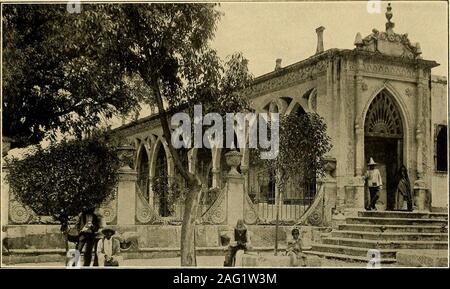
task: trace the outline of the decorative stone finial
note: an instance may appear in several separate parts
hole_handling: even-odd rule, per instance
[[[421,53],[422,55],[421,47],[419,42],[416,42],[415,46],[416,50],[416,58],[421,59]]]
[[[386,32],[393,32],[393,28],[395,27],[395,23],[391,22],[392,16],[393,18],[392,8],[390,3],[388,3],[387,10],[385,14],[386,18],[389,21],[386,24]]]
[[[281,58],[277,58],[279,59],[276,59],[275,71],[280,69],[282,68],[281,63],[282,63],[282,59]]]
[[[124,170],[131,170],[134,165],[134,160],[135,148],[134,146],[123,141],[116,148],[117,154],[119,159],[121,163],[121,169]]]
[[[363,46],[363,43],[361,34],[358,32],[355,37],[354,45],[359,48]]]
[[[228,174],[231,175],[239,175],[241,174],[237,171],[237,167],[240,165],[241,161],[241,154],[239,151],[235,150],[231,150],[225,154],[225,158],[227,165],[231,168]]]

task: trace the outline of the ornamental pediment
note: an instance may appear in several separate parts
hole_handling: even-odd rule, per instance
[[[357,49],[367,51],[376,52],[387,55],[407,58],[412,59],[421,59],[421,50],[419,42],[413,43],[409,40],[407,33],[403,34],[394,33],[393,29],[396,23],[391,22],[392,14],[392,9],[389,2],[387,9],[386,16],[388,21],[386,24],[386,32],[381,32],[376,29],[372,29],[372,33],[364,38],[362,38],[360,33],[357,33],[354,43]]]

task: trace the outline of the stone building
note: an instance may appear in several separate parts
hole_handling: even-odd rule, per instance
[[[380,211],[395,209],[395,174],[402,164],[406,166],[414,192],[415,209],[419,211],[448,211],[447,125],[447,78],[432,75],[432,69],[440,64],[423,56],[418,42],[412,42],[406,34],[395,33],[389,6],[386,26],[383,31],[375,29],[366,38],[356,33],[353,49],[323,49],[324,26],[317,28],[317,50],[311,57],[283,68],[279,58],[273,71],[256,78],[251,90],[251,104],[257,112],[278,112],[282,114],[305,112],[315,112],[324,118],[333,146],[327,157],[326,175],[310,196],[306,197],[307,190],[287,192],[282,202],[280,218],[286,224],[304,224],[318,227],[328,226],[363,209],[368,199],[363,179],[370,156],[378,163],[384,184],[377,206]],[[132,167],[123,167],[116,199],[103,208],[109,223],[140,234],[140,248],[177,247],[183,208],[182,202],[167,204],[167,196],[155,190],[154,178],[162,179],[169,184],[180,183],[160,126],[157,113],[112,130],[114,136],[133,144],[135,153]],[[273,225],[275,205],[273,183],[270,176],[249,165],[248,154],[244,149],[240,154],[239,175],[229,175],[233,161],[226,162],[227,149],[192,150],[181,153],[188,170],[204,175],[209,188],[210,200],[202,203],[199,231],[199,247],[218,246],[220,239],[220,232],[230,225],[234,225],[237,218],[243,218],[255,233],[257,246],[270,246],[273,242]],[[18,225],[32,222],[31,214],[10,196],[5,201],[10,203],[8,212],[2,214],[3,224],[9,223],[9,230],[18,236],[27,232],[25,228],[18,229]]]
[[[446,107],[442,105],[446,100],[446,89],[447,81],[445,77],[432,76],[432,68],[440,65],[434,61],[423,59],[419,43],[410,41],[407,34],[394,33],[394,24],[389,18],[384,31],[373,30],[371,34],[363,38],[358,32],[354,41],[355,48],[351,50],[333,49],[323,50],[324,27],[317,28],[317,51],[311,57],[286,67],[281,67],[281,59],[277,59],[274,71],[256,78],[249,97],[256,112],[278,112],[283,115],[301,111],[317,113],[325,119],[333,147],[329,155],[329,177],[334,185],[328,196],[333,213],[345,213],[346,209],[363,209],[366,198],[363,177],[369,157],[373,157],[379,165],[384,184],[378,206],[380,210],[393,210],[396,206],[394,196],[396,172],[403,163],[406,167],[415,192],[415,205],[418,210],[428,210],[447,207]],[[136,167],[139,186],[143,194],[149,196],[149,203],[157,202],[151,188],[151,180],[164,167],[170,179],[176,179],[175,169],[168,152],[159,126],[157,114],[117,128],[113,133],[134,142],[136,150]],[[223,151],[214,148],[210,153],[197,154],[196,149],[186,153],[186,162],[192,170],[205,175],[210,187],[222,188],[226,182],[225,177]],[[245,189],[252,199],[270,203],[271,186],[265,186],[267,191],[261,191],[257,169],[250,167],[244,151],[240,169],[245,181]]]

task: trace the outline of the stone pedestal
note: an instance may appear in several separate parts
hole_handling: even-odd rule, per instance
[[[365,209],[365,192],[364,179],[360,175],[349,180],[349,184],[345,188],[345,196],[346,200],[345,203],[344,215],[347,217],[357,216],[357,212]]]
[[[363,176],[359,176],[354,178],[353,183],[354,181],[354,194],[353,207],[358,210],[364,210],[365,206],[365,184]]]
[[[0,205],[1,215],[1,225],[4,226],[8,225],[9,217],[9,185],[6,181],[6,177],[8,173],[8,172],[7,168],[3,168],[2,171],[2,176],[1,201]]]
[[[128,167],[122,167],[120,170],[119,182],[117,196],[117,225],[135,225],[136,201],[136,187],[137,173],[132,169]]]
[[[414,199],[415,209],[419,210],[420,211],[426,211],[430,212],[431,210],[431,195],[425,184],[422,180],[417,180],[414,184]]]
[[[225,154],[227,164],[231,167],[230,171],[228,172],[227,181],[227,224],[234,227],[239,219],[244,219],[244,203],[245,199],[244,180],[243,176],[238,172],[237,168],[241,162],[241,153],[237,151],[233,150]]]
[[[324,193],[324,204],[325,208],[324,213],[324,219],[323,221],[324,225],[325,225],[329,224],[332,220],[332,216],[333,210],[336,206],[337,202],[337,183],[335,179],[327,177],[323,179]]]
[[[243,177],[239,174],[240,175],[233,175],[229,174],[227,181],[227,224],[234,227],[239,219],[244,219],[244,196],[245,198],[244,191],[244,181]]]

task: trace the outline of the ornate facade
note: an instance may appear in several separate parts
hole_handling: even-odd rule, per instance
[[[440,65],[434,61],[423,59],[420,45],[410,41],[408,35],[395,33],[389,9],[385,31],[373,30],[371,34],[364,38],[357,32],[353,49],[331,49],[323,51],[322,37],[323,29],[318,29],[318,51],[307,59],[283,68],[279,59],[275,70],[255,79],[252,87],[247,93],[256,112],[277,112],[284,114],[303,112],[315,112],[324,118],[333,147],[328,156],[327,174],[314,191],[309,203],[305,205],[308,189],[287,191],[281,207],[281,220],[292,223],[306,223],[314,225],[330,224],[335,216],[363,209],[368,197],[365,191],[363,177],[368,159],[372,156],[378,164],[385,184],[378,205],[381,210],[394,210],[395,174],[401,165],[405,165],[414,189],[415,209],[429,211],[435,208],[446,208],[448,204],[446,159],[447,153],[447,112],[441,104],[447,100],[447,78],[432,76],[432,68]],[[175,184],[182,186],[182,182],[176,171],[159,123],[157,114],[121,126],[111,132],[114,136],[133,144],[135,152],[133,165],[123,168],[117,196],[110,204],[105,204],[104,209],[109,223],[132,225],[161,224],[180,224],[183,214],[183,206],[181,201],[171,204],[166,203],[168,196],[160,193],[155,186],[155,178],[164,179],[168,186]],[[228,149],[192,150],[181,153],[184,162],[191,172],[199,173],[206,180],[199,218],[203,224],[225,225],[231,223],[229,214],[238,212],[248,224],[270,224],[274,219],[275,194],[272,177],[249,165],[248,154],[244,149],[240,155],[239,176],[230,176],[230,165],[225,160]],[[9,212],[6,217],[11,225],[37,222],[35,217],[9,196]]]

